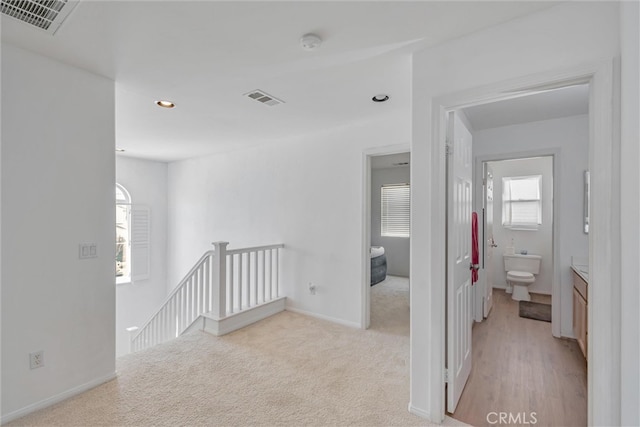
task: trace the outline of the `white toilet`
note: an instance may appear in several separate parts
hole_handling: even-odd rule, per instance
[[[513,287],[512,294],[512,299],[519,301],[530,301],[531,299],[528,289],[529,285],[535,282],[535,277],[539,272],[541,261],[541,256],[537,255],[529,255],[515,254],[511,255],[503,254],[505,270],[507,273],[507,288]]]

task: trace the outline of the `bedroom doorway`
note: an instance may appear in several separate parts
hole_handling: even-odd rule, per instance
[[[368,224],[365,239],[366,254],[368,271],[366,283],[369,317],[367,327],[393,334],[409,336],[409,283],[410,261],[410,212],[411,208],[410,165],[410,152],[405,151],[389,154],[368,156],[367,175],[369,200],[366,204]]]

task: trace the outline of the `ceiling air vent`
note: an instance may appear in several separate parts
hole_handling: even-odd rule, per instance
[[[255,90],[245,94],[248,97],[266,105],[273,106],[284,103],[285,102],[281,100],[260,90]]]
[[[19,20],[52,34],[58,29],[64,20],[78,3],[78,1],[70,0],[1,0],[1,10],[3,14]]]

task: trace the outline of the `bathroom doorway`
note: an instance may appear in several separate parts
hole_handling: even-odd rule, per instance
[[[587,373],[586,364],[573,340],[559,340],[553,337],[572,337],[571,256],[589,254],[589,240],[582,227],[583,175],[589,164],[589,122],[588,107],[589,85],[571,86],[520,98],[464,108],[456,112],[462,116],[473,136],[474,178],[474,209],[481,219],[479,244],[481,269],[479,282],[473,288],[472,371],[452,417],[476,425],[491,423],[487,416],[494,412],[520,414],[520,423],[563,424],[587,424]],[[527,289],[533,302],[551,305],[551,323],[520,317],[520,303],[508,295],[504,256],[505,252],[541,255],[540,271]],[[565,115],[555,112],[556,116],[525,115],[529,108],[518,104],[531,102],[542,113],[550,110],[539,105],[546,101],[539,96],[554,100],[556,106],[566,96]],[[550,391],[537,386],[550,373],[554,376],[572,375],[573,382]],[[523,182],[530,188],[540,188],[540,196],[512,197],[513,189]],[[574,408],[571,414],[562,411],[558,405],[548,399],[548,393],[560,395],[562,404]],[[507,217],[513,214],[514,203],[520,204],[519,218]],[[505,117],[518,118],[514,123],[500,123]],[[547,362],[549,357],[562,361],[552,367]],[[563,241],[563,252],[559,250],[559,241]],[[534,399],[534,403],[525,398],[525,394]],[[492,125],[479,124],[480,119]]]
[[[484,175],[475,183],[483,188],[475,192],[483,195],[481,205],[482,236],[479,240],[480,260],[481,267],[485,272],[483,281],[478,284],[477,297],[482,308],[476,317],[487,318],[493,306],[493,290],[501,290],[517,299],[529,300],[535,303],[552,305],[555,266],[554,233],[554,155],[540,156],[487,161],[481,161],[480,173]],[[514,289],[507,277],[503,255],[529,255],[539,256],[539,271],[535,272],[532,283],[523,284],[514,295]],[[552,323],[551,308],[531,306],[535,313],[548,313],[549,319]],[[517,296],[519,289],[523,290],[523,296]]]

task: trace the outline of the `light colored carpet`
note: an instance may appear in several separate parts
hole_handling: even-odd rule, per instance
[[[112,426],[341,426],[409,426],[430,424],[408,412],[409,392],[409,329],[408,280],[391,279],[372,287],[372,328],[366,331],[347,327],[290,312],[284,312],[223,337],[214,337],[202,332],[193,333],[144,351],[120,357],[117,363],[118,378],[75,397],[17,420],[7,425]]]

